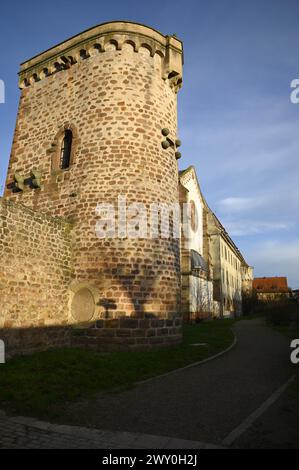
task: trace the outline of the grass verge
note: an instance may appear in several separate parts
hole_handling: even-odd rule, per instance
[[[60,349],[14,358],[0,368],[0,407],[8,412],[43,417],[56,417],[67,403],[86,398],[91,398],[99,392],[116,391],[133,386],[137,382],[187,365],[205,359],[226,349],[232,344],[234,337],[231,328],[234,320],[218,320],[197,325],[186,325],[183,329],[183,342],[178,346],[171,348],[148,351],[117,352],[106,354],[76,349]],[[205,343],[207,345],[193,346],[194,343]]]

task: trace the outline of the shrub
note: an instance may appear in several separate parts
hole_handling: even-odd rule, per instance
[[[257,294],[255,290],[252,290],[252,292],[243,292],[242,297],[242,310],[244,315],[249,315],[255,312],[258,303]]]
[[[299,323],[299,304],[290,300],[283,301],[273,302],[268,302],[263,305],[262,308],[264,311],[267,320],[275,326],[283,326],[288,325],[292,323]]]

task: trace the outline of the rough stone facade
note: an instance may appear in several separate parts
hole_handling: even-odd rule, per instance
[[[112,22],[91,29],[37,56],[21,65],[20,78],[21,95],[4,199],[34,210],[35,218],[47,221],[47,225],[69,223],[72,227],[72,270],[68,281],[64,279],[53,302],[47,288],[35,287],[34,274],[19,286],[19,306],[10,303],[1,314],[7,326],[12,328],[29,315],[18,307],[26,304],[26,312],[41,296],[47,296],[49,302],[44,311],[45,318],[56,318],[59,324],[105,318],[129,316],[141,318],[148,315],[171,320],[180,315],[180,251],[179,240],[174,238],[128,238],[124,236],[101,239],[96,235],[97,205],[103,203],[117,205],[119,195],[126,196],[127,204],[138,203],[178,203],[177,126],[177,93],[182,81],[182,44],[176,37],[166,36],[146,26],[124,22]],[[53,279],[48,278],[48,283],[56,285],[56,273],[59,269],[60,255],[56,257],[55,239],[63,236],[58,228],[53,243],[53,255],[44,252],[45,261],[38,266],[41,279],[45,270],[52,269]],[[73,133],[69,167],[61,169],[61,155],[66,129]],[[36,253],[43,242],[37,230],[31,241],[31,252]],[[168,148],[162,148],[162,131],[168,129]],[[25,253],[21,252],[19,258],[22,265]],[[42,321],[42,309],[36,316]]]
[[[162,347],[179,344],[181,340],[181,327],[182,321],[180,318],[174,319],[148,319],[126,318],[120,318],[108,320],[99,320],[94,323],[90,323],[86,326],[83,325],[77,326],[72,335],[72,346],[99,351],[107,351],[145,349],[155,346]]]
[[[69,342],[65,327],[70,321],[68,305],[68,288],[72,270],[71,243],[71,225],[61,219],[54,218],[12,202],[0,198],[0,294],[1,298],[0,317],[0,337],[5,340],[7,352],[12,350],[31,351],[38,345],[41,350],[49,345],[64,345]]]

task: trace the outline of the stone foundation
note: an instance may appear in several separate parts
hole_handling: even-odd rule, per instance
[[[69,347],[71,345],[70,328],[66,326],[62,327],[55,327],[20,328],[4,329],[0,329],[0,338],[5,342],[5,355],[7,360],[14,356],[21,355],[25,355],[43,351],[50,349]]]
[[[109,320],[101,320],[87,325],[77,326],[73,329],[71,343],[72,347],[77,347],[99,351],[122,351],[158,348],[170,346],[179,344],[182,339],[182,321],[180,318],[174,319],[139,319],[138,318],[121,318]]]

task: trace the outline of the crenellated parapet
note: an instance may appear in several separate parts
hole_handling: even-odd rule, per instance
[[[69,39],[21,64],[21,68],[19,74],[19,85],[20,89],[27,87],[34,83],[47,78],[47,77],[68,69],[81,61],[86,60],[96,54],[103,53],[107,50],[113,48],[117,51],[122,51],[125,44],[130,44],[135,53],[139,53],[141,49],[146,49],[153,59],[157,54],[161,59],[161,79],[168,81],[170,86],[177,92],[182,84],[183,50],[182,42],[174,36],[165,36],[159,32],[149,27],[139,24],[127,22],[120,22],[116,21],[99,25]]]

